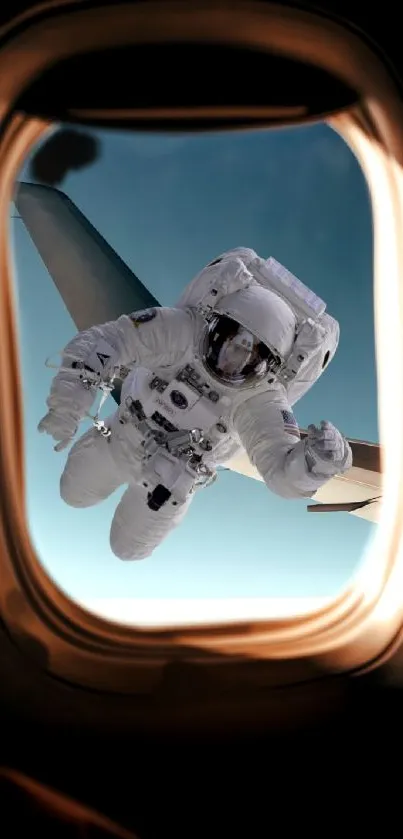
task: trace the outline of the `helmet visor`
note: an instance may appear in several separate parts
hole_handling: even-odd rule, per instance
[[[216,316],[210,321],[207,331],[205,344],[204,361],[210,372],[223,383],[238,387],[253,384],[270,372],[276,373],[282,365],[282,360],[255,336],[239,324],[225,316]]]

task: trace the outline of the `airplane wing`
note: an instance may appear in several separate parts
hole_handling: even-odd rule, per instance
[[[79,332],[95,324],[115,319],[123,313],[160,305],[158,301],[65,193],[53,187],[21,182],[18,186],[14,199],[15,206],[29,233]],[[348,502],[364,502],[380,495],[380,446],[359,441],[350,441],[353,447],[354,467],[345,475],[331,480],[313,497],[323,504],[344,504]],[[245,453],[231,460],[226,467],[241,474],[262,480]],[[379,501],[349,512],[372,521],[377,521]],[[121,382],[118,382],[112,396],[119,405]]]
[[[123,313],[161,305],[66,194],[55,188],[29,183],[20,183],[13,201],[78,330],[82,331],[96,324],[116,319]]]
[[[78,331],[118,318],[124,312],[130,312],[161,305],[66,194],[53,187],[21,182],[18,186],[14,198],[14,203]],[[120,399],[121,382],[117,381],[112,396],[119,405]]]
[[[355,440],[349,440],[353,453],[353,460],[354,466],[344,475],[337,476],[328,481],[322,488],[315,493],[312,500],[321,503],[307,508],[312,511],[336,511],[341,504],[343,508],[347,505],[353,507],[344,511],[372,522],[378,522],[379,518],[382,489],[381,484],[381,450],[379,445]],[[245,453],[234,458],[226,464],[227,468],[254,479],[263,480]],[[301,437],[305,436],[306,432],[301,430]]]

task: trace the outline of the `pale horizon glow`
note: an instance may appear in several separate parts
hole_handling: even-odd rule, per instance
[[[126,624],[153,627],[234,622],[254,620],[266,620],[300,616],[315,612],[332,602],[333,598],[318,598],[243,598],[221,599],[177,599],[91,598],[77,601],[80,606],[95,614],[99,617]]]

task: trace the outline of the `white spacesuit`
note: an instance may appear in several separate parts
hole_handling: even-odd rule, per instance
[[[208,265],[185,290],[176,308],[156,308],[133,313],[79,333],[64,349],[62,367],[53,380],[47,403],[49,411],[38,426],[62,445],[74,437],[79,423],[91,408],[99,383],[117,376],[123,379],[120,407],[102,424],[87,431],[72,447],[60,483],[61,498],[74,507],[86,507],[99,503],[124,483],[128,485],[115,511],[110,534],[111,551],[120,559],[141,559],[149,556],[185,514],[196,490],[215,479],[217,467],[245,450],[270,490],[285,498],[310,497],[331,477],[352,467],[350,444],[332,424],[322,422],[320,429],[310,425],[307,438],[302,440],[291,406],[312,386],[334,355],[339,340],[339,324],[325,312],[325,304],[274,259],[262,260],[250,249],[239,248],[226,253]]]

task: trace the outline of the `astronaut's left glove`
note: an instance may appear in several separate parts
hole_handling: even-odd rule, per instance
[[[329,477],[346,472],[352,465],[352,453],[351,448],[348,442],[338,429],[329,422],[322,421],[319,429],[313,425],[309,425],[308,430],[308,434],[305,440],[305,458],[310,472],[319,476]]]

